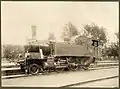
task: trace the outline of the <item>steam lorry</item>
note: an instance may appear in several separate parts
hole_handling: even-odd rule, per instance
[[[82,69],[87,70],[89,68],[90,64],[94,62],[98,57],[98,40],[91,40],[91,42],[90,46],[86,45],[80,45],[72,44],[61,42],[56,42],[50,41],[44,45],[40,45],[38,41],[36,40],[35,42],[31,42],[27,45],[25,47],[25,55],[21,55],[17,58],[19,59],[18,62],[20,65],[22,70],[29,74],[37,74],[46,70],[52,70],[58,72],[60,72],[66,69],[69,70],[76,71],[74,70]]]

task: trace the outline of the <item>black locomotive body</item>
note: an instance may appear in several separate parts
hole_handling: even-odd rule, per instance
[[[25,56],[24,55],[23,60],[18,62],[21,66],[21,70],[26,71],[26,73],[35,74],[39,73],[40,72],[44,72],[46,70],[53,70],[58,72],[62,71],[66,69],[71,70],[76,70],[80,68],[85,69],[85,70],[89,68],[90,64],[93,63],[98,56],[98,41],[91,40],[93,44],[90,46],[84,45],[86,46],[80,45],[71,44],[63,43],[53,42],[49,42],[47,46],[42,46],[38,44],[37,45],[31,44],[30,44],[27,46]],[[94,43],[97,42],[97,45],[94,46]],[[20,60],[20,57],[19,58]]]

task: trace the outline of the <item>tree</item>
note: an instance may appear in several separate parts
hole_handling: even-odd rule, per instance
[[[115,42],[112,42],[110,47],[107,48],[106,53],[108,56],[115,56],[113,57],[118,56],[118,48]]]
[[[93,39],[97,39],[99,41],[99,45],[103,46],[107,41],[106,32],[105,31],[106,29],[102,27],[100,27],[96,24],[92,23],[91,25],[86,24],[85,26],[84,24],[84,31],[83,35],[84,35]]]
[[[54,33],[49,33],[48,39],[49,41],[52,40],[56,40]]]
[[[3,57],[6,58],[12,58],[12,49],[10,45],[3,45]]]
[[[111,44],[108,48],[107,46],[106,49],[102,49],[103,53],[103,57],[104,56],[106,55],[112,57],[110,56],[114,56],[115,57],[113,58],[118,57],[119,53],[119,41],[118,40],[115,42],[111,42]],[[119,33],[115,33],[115,34],[119,40]]]
[[[63,30],[62,34],[61,38],[62,36],[62,40],[63,38],[65,42],[66,39],[69,43],[71,40],[71,38],[77,35],[78,35],[78,30],[70,21],[69,23],[65,25]]]
[[[18,45],[3,45],[3,49],[2,47],[3,51],[3,54],[2,54],[4,58],[5,58],[9,61],[11,60],[9,59],[15,60],[16,59],[18,54],[20,53],[24,53],[24,50],[22,46]]]
[[[79,35],[79,36],[75,38],[74,42],[76,43],[74,44],[81,45],[87,45],[88,46],[92,44],[92,43],[91,39],[84,35],[83,36]]]
[[[118,40],[119,38],[119,33],[115,33],[115,34],[117,37]]]
[[[117,51],[117,54],[120,55],[119,42],[119,33],[115,33],[115,34],[117,37],[117,42],[115,46]]]
[[[117,38],[117,44],[119,47],[119,33],[115,33],[115,34]]]

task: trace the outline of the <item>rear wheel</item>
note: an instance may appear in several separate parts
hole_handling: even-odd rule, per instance
[[[70,64],[69,67],[70,70],[75,71],[79,68],[78,67],[76,64]]]
[[[81,61],[82,67],[82,69],[87,70],[89,69],[90,64],[91,64],[93,59],[90,57],[86,58],[85,58]]]
[[[74,71],[78,69],[78,63],[76,58],[69,57],[71,58],[67,58],[69,67],[70,70]]]
[[[29,73],[33,75],[38,74],[38,73],[43,71],[42,67],[38,66],[40,65],[35,64],[31,64],[29,67]]]

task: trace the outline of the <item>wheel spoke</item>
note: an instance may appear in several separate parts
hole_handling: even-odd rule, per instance
[[[69,68],[69,69],[73,71],[78,69],[78,62],[77,64],[76,59],[72,59],[72,57],[68,57],[70,58],[66,58],[68,62]]]

